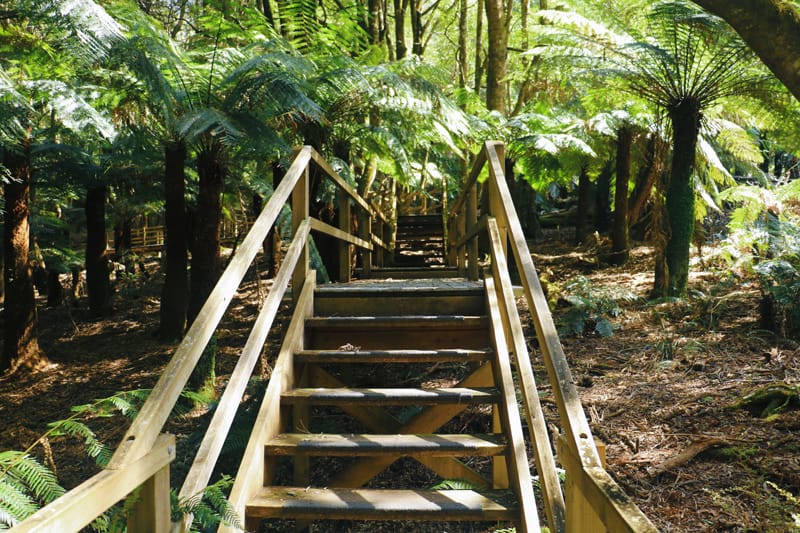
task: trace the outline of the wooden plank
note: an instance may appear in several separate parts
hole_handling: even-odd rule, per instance
[[[109,468],[117,468],[145,455],[153,445],[187,382],[204,349],[254,258],[261,248],[268,231],[272,227],[295,184],[310,159],[310,148],[302,148],[298,154],[288,172],[275,191],[248,234],[242,242],[172,358],[165,368],[147,400],[123,438],[109,463]]]
[[[127,533],[169,533],[171,526],[170,489],[169,465],[167,465],[143,483],[140,489],[139,500],[134,506],[127,519]]]
[[[500,313],[494,281],[490,276],[484,279],[486,285],[489,314],[492,324],[492,334],[495,351],[495,374],[501,393],[501,400],[498,406],[509,445],[507,456],[508,471],[519,499],[521,513],[518,531],[527,532],[537,532],[541,529],[533,490],[533,486],[516,396],[516,390],[514,385],[505,330]],[[495,248],[498,243],[492,243]]]
[[[528,428],[532,436],[532,446],[539,476],[545,510],[551,532],[564,532],[565,515],[564,501],[552,451],[549,433],[539,397],[527,347],[527,343],[524,335],[506,262],[499,245],[500,234],[492,217],[488,222],[488,230],[492,256],[491,270],[497,291],[501,314],[506,330],[510,334],[525,410]]]
[[[461,247],[468,245],[468,243],[486,230],[486,225],[487,215],[483,215],[478,221],[477,224],[473,225],[469,231],[462,237],[457,241],[456,246]]]
[[[489,388],[431,388],[427,389],[413,388],[296,388],[285,392],[282,396],[285,403],[292,404],[306,400],[318,405],[363,404],[384,405],[421,405],[450,404],[466,405],[477,403],[491,403],[498,399],[497,391]]]
[[[323,489],[299,487],[268,487],[260,491],[247,507],[247,516],[262,518],[291,518],[309,520],[320,519],[389,520],[410,520],[453,521],[468,520],[491,521],[516,519],[517,513],[513,499],[507,492],[460,490],[428,491],[422,490],[342,489]]]
[[[601,466],[583,467],[579,458],[575,455],[568,440],[563,434],[559,440],[558,458],[567,472],[566,529],[567,533],[581,533],[587,531],[608,531],[616,533],[655,533],[659,531]]]
[[[361,212],[358,216],[358,229],[360,237],[367,242],[371,242],[372,228],[372,221],[369,214]],[[362,248],[360,251],[361,263],[362,271],[365,277],[369,277],[372,269],[372,255],[371,250]]]
[[[373,245],[384,250],[388,250],[388,246],[377,234],[373,233],[371,236],[371,240]],[[384,265],[377,262],[376,266],[380,267]]]
[[[145,455],[119,469],[105,469],[40,510],[10,530],[14,533],[62,533],[66,531],[77,531],[89,524],[98,516],[163,469],[175,458],[175,438],[171,435],[160,435],[154,444]]]
[[[501,435],[422,434],[323,434],[294,433],[277,435],[265,445],[265,453],[277,455],[340,456],[344,457],[394,455],[403,456],[427,456],[431,457],[442,456],[490,456],[504,453],[506,447]]]
[[[346,234],[350,235],[352,231],[351,210],[350,199],[346,191],[338,188],[337,195],[339,229]],[[345,241],[338,242],[339,262],[339,270],[337,280],[342,283],[350,282],[352,269],[351,260],[351,245]]]
[[[541,350],[563,426],[573,449],[577,450],[585,466],[600,466],[600,462],[586,417],[583,411],[574,381],[561,344],[529,250],[505,180],[500,178],[503,172],[493,144],[487,142],[486,147],[490,164],[494,166],[497,179],[497,188],[499,213],[491,213],[498,219],[503,218],[510,230],[511,246],[521,279]]]
[[[325,172],[328,176],[337,186],[337,187],[345,192],[371,217],[375,216],[375,210],[338,174],[317,151],[310,147],[306,147],[311,149],[310,155],[312,159],[319,168]]]
[[[292,212],[292,234],[296,235],[302,222],[309,217],[310,188],[309,170],[307,166],[302,173],[293,190],[291,196]],[[295,266],[292,278],[292,293],[295,304],[299,299],[302,288],[302,284],[307,276],[309,265],[310,250],[308,246],[303,246],[301,253],[301,257]]]
[[[408,363],[431,362],[484,362],[490,358],[492,352],[485,350],[447,349],[449,350],[373,350],[357,351],[335,350],[305,350],[297,353],[294,358],[298,361],[320,364],[341,363],[371,364],[378,363]]]
[[[463,186],[462,191],[458,198],[452,205],[450,212],[450,217],[453,218],[466,204],[468,191],[474,187],[486,161],[486,152],[483,148],[476,156],[476,158],[469,175]]]
[[[478,193],[477,184],[474,184],[467,197],[466,214],[466,227],[467,233],[471,232],[473,228],[477,225],[478,201]],[[466,245],[467,257],[468,278],[472,280],[478,279],[479,272],[478,261],[478,239],[474,238]]]
[[[369,250],[373,250],[373,245],[370,243],[360,238],[345,232],[333,226],[327,224],[315,218],[311,218],[311,229],[331,236],[347,243]]]
[[[400,425],[399,420],[394,431],[400,433],[424,433],[435,432],[451,419],[467,408],[467,404],[433,405],[413,417],[407,423]],[[362,485],[384,470],[393,462],[395,458],[384,458],[380,457],[356,461],[347,471],[338,475],[331,481],[331,485],[351,487],[357,487]],[[448,465],[440,462],[433,463],[421,457],[420,462],[439,474],[445,479],[466,479],[478,486],[488,486],[488,482],[476,472],[453,460]],[[460,387],[485,387],[494,385],[492,364],[487,363],[482,365],[469,376],[457,385]],[[376,424],[367,418],[362,420],[368,428],[372,429]],[[359,407],[344,407],[348,412]],[[386,431],[381,428],[377,431]]]
[[[207,485],[244,393],[255,365],[263,349],[264,343],[273,323],[286,290],[295,265],[307,240],[311,224],[306,220],[300,227],[289,248],[269,293],[262,307],[223,394],[214,410],[214,414],[201,444],[179,494],[179,500],[183,501],[197,494]],[[192,521],[192,517],[185,517],[183,531],[188,531]]]
[[[231,506],[239,517],[244,517],[246,501],[266,482],[271,482],[271,472],[267,472],[262,445],[269,439],[282,432],[285,422],[281,414],[280,396],[294,385],[294,368],[293,353],[303,349],[303,337],[305,320],[313,312],[313,297],[316,275],[315,271],[310,270],[304,284],[303,289],[289,325],[268,385],[253,427],[252,432],[239,467],[239,472],[246,472],[247,475],[237,476],[228,499]],[[232,533],[239,530],[230,526],[222,525],[219,532]]]

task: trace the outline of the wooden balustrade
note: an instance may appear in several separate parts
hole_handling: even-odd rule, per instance
[[[192,521],[191,515],[176,524],[170,523],[169,464],[175,457],[174,437],[162,435],[163,428],[202,353],[285,204],[291,199],[293,239],[273,286],[259,313],[180,492],[180,497],[185,499],[195,495],[207,485],[238,406],[290,280],[297,305],[305,306],[314,285],[314,273],[309,267],[308,243],[310,231],[322,232],[342,240],[348,252],[342,252],[342,275],[352,270],[350,246],[359,247],[366,270],[372,264],[373,254],[384,245],[384,235],[372,235],[369,229],[374,219],[386,220],[334,171],[312,147],[306,146],[295,151],[293,163],[243,240],[144,404],[105,469],[10,530],[15,533],[51,531],[60,533],[80,530],[133,491],[138,491],[139,497],[128,518],[128,532],[133,533],[160,533],[168,531],[188,531]],[[338,204],[346,215],[339,229],[309,217],[309,165],[316,165],[339,189]],[[353,207],[364,222],[359,228],[359,236],[352,235],[349,213]],[[142,231],[142,246],[148,246],[164,232],[150,228]],[[241,507],[234,497],[237,490],[235,486],[231,501],[238,511]]]
[[[627,532],[649,532],[658,530],[628,497],[605,470],[589,427],[541,285],[505,180],[503,143],[487,142],[479,154],[461,193],[449,214],[450,262],[476,280],[478,271],[478,239],[487,233],[491,249],[491,275],[504,311],[503,315],[516,359],[517,373],[534,446],[537,467],[542,485],[546,512],[551,530],[573,532],[602,531]],[[563,433],[559,442],[558,459],[566,471],[567,483],[566,503],[561,491],[552,462],[552,454],[526,345],[521,333],[507,267],[509,245],[520,277],[559,414]],[[486,213],[478,214],[478,178],[486,166],[490,177],[484,185]]]

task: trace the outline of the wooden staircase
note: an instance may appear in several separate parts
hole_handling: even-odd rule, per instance
[[[246,506],[246,521],[253,529],[261,519],[327,520],[398,520],[406,524],[398,530],[440,530],[429,522],[459,521],[520,521],[520,494],[508,484],[509,431],[500,420],[508,420],[502,382],[493,378],[497,373],[483,284],[462,279],[365,281],[319,287],[314,294],[314,315],[304,319],[303,349],[294,351],[294,383],[280,395],[281,409],[291,411],[291,427],[263,442],[267,465],[275,465],[273,482],[259,490]],[[456,480],[468,490],[430,489],[445,480]],[[419,468],[408,465],[390,470],[400,458],[413,458]],[[467,424],[477,432],[465,434],[458,429]],[[336,527],[326,521],[322,532]],[[406,521],[428,522],[409,527]],[[458,459],[468,457],[472,467]],[[519,426],[518,415],[511,420]]]
[[[458,199],[449,206],[447,265],[440,264],[445,252],[440,219],[402,219],[397,242],[418,265],[391,266],[389,220],[340,177],[309,145],[298,149],[285,175],[236,252],[113,455],[108,467],[12,528],[14,533],[79,531],[123,499],[128,533],[188,533],[195,519],[191,512],[171,509],[170,464],[177,456],[175,437],[164,433],[165,425],[191,375],[268,234],[289,202],[292,214],[292,239],[251,328],[178,494],[179,502],[195,502],[213,477],[221,453],[290,283],[294,308],[278,354],[270,354],[271,375],[228,499],[228,521],[220,525],[219,532],[252,531],[286,531],[317,526],[318,531],[456,531],[455,522],[465,522],[464,531],[486,531],[512,523],[518,532],[541,530],[527,450],[532,448],[547,526],[554,533],[651,533],[658,530],[607,473],[596,446],[506,184],[503,144],[488,141],[480,152]],[[507,262],[513,259],[518,273],[558,418],[557,456],[567,478],[562,487],[522,324]],[[339,240],[338,283],[316,287],[316,273],[310,269],[310,237],[313,230]],[[311,169],[325,175],[337,189],[338,227],[309,216]],[[355,248],[360,256],[360,281],[351,281]],[[333,521],[393,521],[380,528]],[[487,261],[478,261],[478,238],[488,245]],[[524,406],[527,434],[523,434],[518,402]],[[487,167],[489,178],[479,189],[478,178]]]

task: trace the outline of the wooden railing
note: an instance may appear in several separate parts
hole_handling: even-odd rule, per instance
[[[479,154],[460,196],[453,205],[449,217],[449,260],[472,279],[479,278],[478,239],[484,234],[488,240],[491,254],[491,268],[486,274],[487,288],[496,291],[502,321],[509,340],[509,348],[514,354],[518,378],[542,489],[546,515],[551,531],[577,533],[602,531],[639,533],[658,531],[606,471],[586,418],[543,291],[505,180],[504,169],[504,145],[498,142],[487,142]],[[509,244],[520,278],[556,403],[563,432],[558,442],[558,459],[566,473],[566,495],[562,494],[533,372],[514,297],[507,262]],[[478,217],[479,190],[478,177],[487,164],[489,177],[483,185],[485,210]]]
[[[378,262],[386,252],[384,227],[387,222],[335,172],[313,148],[306,146],[296,151],[293,163],[239,247],[118,447],[107,468],[39,511],[12,529],[13,533],[78,531],[138,488],[139,494],[128,520],[128,533],[165,533],[169,531],[188,531],[193,518],[187,515],[180,524],[172,524],[170,519],[169,464],[175,457],[174,437],[163,434],[163,428],[201,355],[285,203],[291,198],[293,235],[290,246],[268,296],[264,301],[234,370],[215,410],[214,415],[179,494],[181,500],[196,495],[206,487],[267,336],[291,280],[292,292],[296,302],[303,302],[301,295],[313,289],[313,272],[309,268],[308,238],[311,231],[318,231],[339,239],[340,253],[339,280],[350,280],[352,244],[360,249],[362,267],[368,271],[376,254]],[[309,172],[313,165],[338,187],[339,228],[309,217]],[[358,235],[351,234],[351,208],[356,208],[359,220]],[[237,504],[233,493],[231,501],[243,517],[243,502]],[[373,224],[382,232],[377,234],[372,231]]]

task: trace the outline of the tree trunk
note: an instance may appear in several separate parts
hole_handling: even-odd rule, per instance
[[[610,262],[616,265],[622,265],[627,261],[629,253],[628,212],[628,187],[630,179],[630,162],[632,138],[632,132],[629,127],[624,126],[619,128],[617,142],[614,222],[612,233],[612,251]]]
[[[479,0],[476,4],[476,22],[475,45],[475,60],[474,83],[474,92],[479,95],[482,84],[483,72],[483,63],[482,52],[483,46],[482,42],[483,32],[483,17],[485,9],[485,3]]]
[[[692,179],[696,148],[701,116],[698,102],[685,98],[682,102],[669,111],[673,129],[673,161],[666,196],[666,206],[670,233],[665,252],[669,278],[668,287],[668,296],[680,297],[686,294],[689,266],[690,246],[694,228],[694,201],[695,197]]]
[[[190,297],[187,318],[189,325],[194,321],[218,281],[221,271],[220,246],[220,237],[222,210],[222,199],[225,171],[223,147],[215,141],[210,141],[197,153],[197,165],[199,181],[199,189],[197,199],[197,215],[194,222],[194,236],[192,250],[190,284]],[[211,398],[214,394],[216,348],[216,340],[213,336],[202,355],[188,382],[189,388]]]
[[[367,0],[368,14],[368,26],[369,30],[370,44],[377,45],[381,43],[381,33],[380,29],[381,25],[381,17],[379,0]]]
[[[468,68],[468,59],[467,55],[468,51],[467,45],[468,23],[468,0],[459,0],[459,23],[458,46],[459,83],[459,88],[465,88],[467,84]]]
[[[396,59],[399,60],[405,58],[408,50],[407,47],[405,33],[405,14],[408,4],[408,0],[394,0],[395,28],[395,39]]]
[[[166,341],[172,341],[181,339],[185,330],[189,296],[189,285],[187,268],[188,260],[187,250],[188,246],[187,212],[185,202],[185,162],[187,155],[186,146],[181,141],[165,145],[165,174],[164,183],[165,205],[165,247],[166,259],[164,284],[161,291],[159,338]]]
[[[187,318],[190,325],[193,322],[219,278],[221,265],[219,249],[222,209],[221,199],[223,189],[225,170],[221,157],[222,147],[214,143],[208,147],[203,147],[197,155],[197,165],[199,180],[199,190],[197,198],[197,215],[194,225],[194,238],[191,263],[190,299]]]
[[[588,171],[588,167],[585,163],[581,168],[578,186],[578,202],[575,226],[575,244],[579,245],[584,243],[589,233],[589,225],[593,208],[592,184]]]
[[[610,229],[611,223],[611,216],[610,185],[613,168],[611,161],[608,161],[601,170],[597,178],[597,183],[595,201],[595,227],[599,232],[604,233]]]
[[[629,228],[638,223],[641,217],[643,209],[651,195],[652,191],[657,179],[664,170],[664,165],[669,146],[659,134],[654,134],[649,137],[646,150],[645,163],[638,173],[634,190],[631,194],[629,200]]]
[[[411,11],[412,43],[412,54],[421,57],[423,54],[423,31],[424,29],[422,21],[422,0],[410,0]]]
[[[53,269],[49,269],[47,273],[47,283],[48,287],[47,298],[47,307],[55,307],[61,304],[63,300],[63,287],[60,282],[58,270]]]
[[[4,320],[4,340],[3,351],[0,357],[0,372],[13,371],[20,367],[38,368],[48,364],[39,348],[37,330],[37,316],[32,271],[28,256],[30,243],[29,202],[31,173],[30,162],[30,145],[26,142],[21,148],[21,153],[6,149],[4,153],[3,164],[13,178],[3,185],[5,205],[4,214],[3,246],[5,258],[3,271],[5,291]]]
[[[787,0],[694,0],[695,3],[727,21],[765,64],[799,101],[800,99],[800,12],[794,3]]]
[[[108,316],[111,310],[111,294],[109,261],[106,252],[107,242],[105,220],[105,208],[107,189],[106,185],[95,181],[87,190],[85,210],[87,229],[86,262],[86,284],[88,296],[90,317],[98,318]]]
[[[508,36],[507,28],[504,18],[505,6],[503,0],[485,0],[486,6],[488,41],[488,56],[486,90],[486,98],[487,108],[505,114],[505,91],[504,82],[506,75]]]

